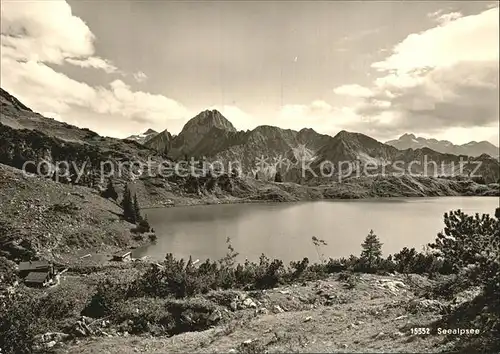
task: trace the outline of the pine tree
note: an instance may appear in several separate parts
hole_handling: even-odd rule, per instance
[[[140,211],[140,207],[138,201],[136,193],[134,196],[133,203],[133,208],[135,223],[139,223],[142,219],[141,213]]]
[[[255,175],[255,179],[258,180],[259,180],[258,172],[256,172]]]
[[[378,263],[380,262],[382,254],[382,244],[371,229],[370,232],[365,239],[362,245],[362,249],[363,249],[361,253],[360,260],[366,271],[375,271]]]
[[[102,194],[102,197],[106,198],[110,198],[116,201],[118,198],[118,194],[115,189],[114,185],[111,178],[108,181],[106,189]]]
[[[121,205],[123,209],[123,213],[125,220],[130,221],[128,222],[135,223],[136,221],[136,214],[134,209],[134,205],[131,194],[130,190],[127,185],[125,187],[123,197],[121,204]]]
[[[282,181],[282,177],[279,171],[277,171],[275,175],[275,182],[279,182],[280,184]]]

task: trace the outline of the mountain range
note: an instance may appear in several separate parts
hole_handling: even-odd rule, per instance
[[[205,110],[189,120],[177,136],[172,135],[166,130],[145,142],[145,146],[164,154],[173,160],[188,159],[215,161],[227,163],[237,161],[243,172],[269,179],[278,171],[283,175],[285,180],[302,183],[309,179],[298,172],[300,162],[310,167],[311,177],[327,163],[333,163],[339,174],[339,165],[349,161],[363,166],[367,164],[376,165],[380,168],[394,161],[400,161],[407,166],[413,161],[423,162],[423,158],[440,163],[438,173],[446,174],[456,173],[461,160],[466,161],[469,155],[473,161],[481,161],[484,169],[488,171],[488,180],[494,181],[498,180],[496,168],[490,166],[495,161],[486,153],[480,153],[479,147],[488,145],[480,143],[478,146],[469,144],[470,148],[477,152],[473,154],[442,152],[425,145],[422,140],[422,146],[406,148],[380,142],[364,134],[344,131],[332,136],[321,134],[307,127],[299,131],[267,125],[259,126],[252,130],[238,131],[218,110]],[[423,168],[413,164],[414,172],[420,173],[424,172]],[[488,150],[494,157],[495,147],[490,144],[493,148]],[[401,141],[406,141],[410,135],[404,135]],[[348,165],[352,169],[354,165]],[[427,169],[427,173],[433,172]]]
[[[47,118],[31,110],[3,89],[0,94],[2,107],[1,124],[0,162],[17,166],[30,156],[53,161],[71,157],[79,161],[112,159],[117,161],[146,160],[151,157],[160,160],[166,157],[173,161],[196,159],[222,162],[228,170],[239,169],[249,176],[269,181],[279,171],[285,181],[307,184],[312,182],[324,183],[315,179],[315,174],[327,164],[352,164],[354,172],[370,163],[376,170],[393,172],[390,162],[399,161],[405,168],[413,168],[413,172],[421,173],[426,172],[414,162],[422,161],[425,157],[442,165],[437,174],[448,174],[456,171],[459,163],[465,156],[439,152],[427,147],[401,150],[389,144],[385,144],[361,133],[342,131],[334,136],[323,135],[307,127],[298,131],[267,125],[259,126],[252,130],[239,131],[218,110],[205,110],[188,121],[178,135],[172,135],[167,129],[159,133],[149,130],[137,136],[123,140],[100,136],[92,131]],[[483,153],[479,156],[469,158],[470,162],[481,161],[480,171],[487,182],[496,182],[499,177],[499,162]],[[307,166],[308,176],[299,173],[300,168]],[[469,174],[474,167],[467,165],[463,174]],[[342,173],[337,165],[336,174]]]
[[[496,146],[486,141],[479,141],[481,142],[472,141],[468,143],[460,145],[456,145],[449,141],[445,140],[428,139],[421,137],[417,137],[413,134],[404,134],[397,139],[388,141],[385,143],[401,150],[410,149],[417,149],[426,147],[438,152],[457,155],[478,156],[485,154],[495,157],[499,157],[499,147]]]

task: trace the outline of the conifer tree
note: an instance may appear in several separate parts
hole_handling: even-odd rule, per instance
[[[141,222],[142,218],[140,210],[140,207],[138,201],[136,193],[134,196],[133,203],[133,208],[135,223]]]
[[[134,209],[134,205],[131,194],[130,190],[126,184],[124,191],[123,196],[123,198],[121,204],[121,205],[123,209],[123,213],[125,220],[130,221],[128,222],[135,223],[136,221],[136,214]]]
[[[380,262],[382,254],[382,244],[371,229],[370,232],[365,239],[362,245],[362,250],[360,260],[362,264],[366,271],[375,271],[378,263]]]

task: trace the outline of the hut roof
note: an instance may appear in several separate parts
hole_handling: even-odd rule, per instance
[[[49,275],[49,273],[47,272],[31,272],[26,276],[25,281],[25,282],[34,283],[44,283],[47,279]]]
[[[25,262],[21,262],[18,267],[19,272],[20,271],[35,270],[42,270],[47,269],[50,267],[50,263],[47,261],[29,261]]]

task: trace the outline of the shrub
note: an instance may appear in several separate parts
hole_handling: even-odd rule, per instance
[[[91,299],[83,311],[83,314],[87,316],[97,318],[114,315],[120,303],[124,301],[127,298],[130,291],[130,283],[116,281],[113,279],[107,278],[98,284],[96,292]]]
[[[50,325],[46,319],[38,315],[39,304],[35,297],[26,293],[17,293],[13,296],[0,299],[0,347],[3,353],[32,353],[35,342],[35,335],[46,332]]]
[[[12,285],[17,280],[16,269],[16,264],[13,262],[2,256],[0,256],[0,289],[6,286]]]
[[[278,170],[275,175],[274,181],[280,183],[283,181],[282,178],[281,174]]]
[[[143,298],[134,298],[123,302],[116,308],[115,321],[119,323],[127,323],[129,327],[125,329],[130,333],[134,334],[151,333],[155,335],[167,335],[175,326],[174,320],[167,307],[168,300],[159,298],[141,297]]]
[[[482,334],[483,346],[487,344],[489,350],[500,350],[500,253],[499,249],[500,233],[500,225],[499,221],[500,211],[497,207],[494,218],[484,214],[480,217],[478,213],[471,217],[459,210],[444,214],[445,228],[444,233],[439,233],[435,243],[428,245],[440,254],[444,260],[450,263],[460,279],[463,279],[464,286],[480,286],[484,292],[468,305],[468,309],[463,314],[470,318],[470,312],[475,312],[476,323],[480,328]],[[453,312],[451,316],[460,316]]]
[[[301,277],[303,275],[309,264],[309,259],[305,257],[302,261],[298,262],[291,261],[290,266],[291,270],[292,268],[291,280],[297,279]]]

